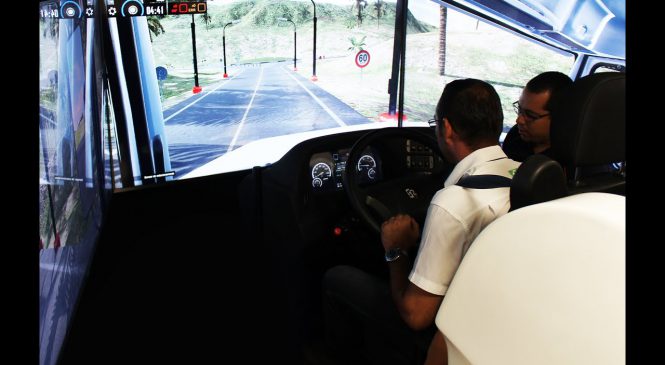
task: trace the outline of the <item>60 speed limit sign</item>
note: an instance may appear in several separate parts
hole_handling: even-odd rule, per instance
[[[369,64],[370,60],[370,56],[369,52],[365,50],[361,50],[356,54],[355,58],[355,62],[358,67],[363,68],[367,66]]]

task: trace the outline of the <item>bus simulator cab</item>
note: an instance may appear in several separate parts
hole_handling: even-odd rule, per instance
[[[271,362],[327,364],[333,361],[323,348],[321,281],[326,269],[345,263],[387,277],[378,230],[383,219],[405,211],[423,222],[430,199],[453,168],[441,155],[429,121],[445,84],[459,78],[479,78],[493,85],[501,97],[504,115],[504,135],[516,122],[512,105],[529,79],[544,71],[561,71],[574,79],[574,92],[568,96],[567,122],[552,128],[553,146],[558,140],[566,161],[532,161],[520,172],[520,206],[487,227],[465,257],[440,310],[451,313],[440,327],[447,339],[450,364],[525,363],[620,363],[625,356],[625,0],[450,1],[426,0],[369,1],[228,1],[40,0],[39,359],[44,364],[186,361],[191,362]],[[496,320],[481,298],[501,303],[510,324]],[[584,176],[578,172],[596,164],[615,167],[602,175]],[[558,297],[547,304],[541,300],[544,282]],[[558,322],[545,318],[552,304],[558,304]],[[515,240],[512,233],[527,221],[530,229]],[[542,346],[563,337],[562,347]],[[493,273],[506,279],[498,286],[491,280]],[[501,336],[506,325],[513,329],[510,336]],[[469,317],[476,319],[473,327],[463,325]]]

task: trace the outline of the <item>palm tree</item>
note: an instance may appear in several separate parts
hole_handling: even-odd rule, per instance
[[[365,0],[354,0],[354,4],[352,6],[352,11],[357,8],[357,16],[356,14],[357,24],[359,28],[362,23],[363,19],[363,11],[367,5],[367,1]]]
[[[377,22],[377,30],[379,27],[379,21],[381,16],[387,14],[387,12],[385,8],[386,3],[385,2],[381,0],[377,0],[373,5],[374,9],[375,14],[376,12]]]
[[[363,46],[367,45],[366,44],[365,42],[366,36],[363,36],[363,38],[359,40],[357,40],[353,37],[348,38],[352,45],[352,46],[347,49],[354,52],[357,49],[359,51],[363,50]]]
[[[155,37],[159,35],[160,34],[165,33],[165,30],[161,24],[160,20],[158,16],[147,16],[147,21],[149,32],[151,43],[153,40],[153,33]]]
[[[210,29],[209,28],[209,24],[211,23],[211,16],[206,12],[207,13],[203,13],[202,16],[204,22],[206,26],[206,30]]]
[[[447,8],[441,5],[440,10],[440,14],[439,37],[440,35],[439,44],[439,50],[438,59],[439,73],[442,77],[445,73],[446,47],[446,34],[447,12]]]

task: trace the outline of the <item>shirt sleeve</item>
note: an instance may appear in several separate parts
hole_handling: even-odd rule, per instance
[[[426,291],[436,295],[445,295],[449,285],[461,261],[468,230],[459,218],[452,215],[445,209],[432,203],[428,210],[419,249],[414,266],[410,274],[409,279],[413,284]]]

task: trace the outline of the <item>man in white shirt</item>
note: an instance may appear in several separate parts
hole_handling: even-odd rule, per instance
[[[415,262],[412,266],[407,254],[419,244],[419,224],[409,215],[397,215],[383,222],[381,236],[390,272],[389,288],[382,288],[381,280],[352,267],[340,266],[329,269],[324,279],[324,289],[327,341],[334,351],[349,353],[348,362],[363,356],[371,363],[422,363],[434,331],[434,319],[448,287],[464,255],[479,232],[492,221],[509,210],[509,188],[478,189],[466,188],[456,185],[461,178],[471,175],[496,175],[511,179],[519,163],[507,158],[499,145],[499,137],[502,130],[503,114],[499,96],[489,83],[473,79],[454,80],[446,86],[437,105],[435,118],[437,122],[436,132],[437,140],[445,158],[456,165],[446,180],[443,189],[436,193],[430,204]],[[382,337],[380,344],[394,353],[389,356],[371,348],[376,336]]]

